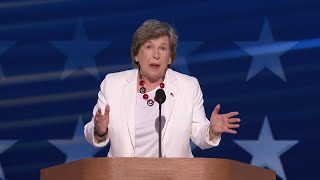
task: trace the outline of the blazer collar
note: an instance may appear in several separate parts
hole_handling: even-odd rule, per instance
[[[134,149],[135,147],[135,119],[136,99],[136,93],[137,83],[138,69],[133,69],[128,72],[125,77],[125,82],[122,89],[123,98],[122,103],[123,101],[124,110],[126,118],[127,125],[131,141],[132,148]]]
[[[165,86],[164,90],[166,95],[166,100],[163,104],[163,115],[165,119],[165,122],[164,127],[162,131],[162,139],[165,137],[166,131],[169,123],[171,119],[171,115],[174,109],[175,102],[179,94],[178,95],[179,91],[178,85],[177,78],[174,71],[172,69],[168,69],[166,73],[165,82]]]

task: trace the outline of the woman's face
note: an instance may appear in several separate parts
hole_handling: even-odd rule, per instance
[[[135,61],[140,63],[140,70],[142,75],[150,80],[154,81],[158,81],[160,79],[165,75],[165,71],[168,65],[172,62],[170,54],[171,54],[170,49],[169,39],[168,36],[161,36],[160,38],[154,39],[149,40],[143,44],[140,48],[138,53],[135,57]]]

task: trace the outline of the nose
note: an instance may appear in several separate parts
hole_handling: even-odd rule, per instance
[[[157,60],[161,58],[160,57],[159,50],[156,48],[154,49],[153,58]]]

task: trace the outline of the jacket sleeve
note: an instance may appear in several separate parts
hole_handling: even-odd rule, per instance
[[[105,108],[107,104],[107,94],[106,89],[108,82],[108,75],[107,75],[100,85],[100,90],[98,94],[98,99],[96,105],[95,104],[92,114],[93,112],[93,117],[92,117],[90,122],[87,123],[84,127],[84,134],[87,141],[91,144],[96,147],[101,147],[106,146],[110,139],[109,136],[108,132],[105,137],[105,140],[101,142],[99,142],[95,139],[94,132],[94,117],[99,108],[101,109],[103,115],[105,112]]]
[[[219,144],[221,139],[221,136],[216,137],[210,141],[209,138],[209,130],[210,122],[206,117],[203,102],[204,104],[203,95],[198,81],[195,77],[194,79],[194,83],[193,100],[193,116],[192,125],[191,138],[192,142],[202,149],[205,149],[220,145]]]

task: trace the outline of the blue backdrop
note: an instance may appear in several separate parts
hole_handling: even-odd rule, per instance
[[[222,105],[221,112],[240,111],[242,120],[237,136],[224,134],[220,147],[205,150],[194,148],[193,152],[196,157],[207,157],[231,159],[277,171],[277,179],[299,180],[304,179],[317,179],[319,167],[319,146],[320,134],[318,129],[320,117],[319,113],[320,71],[320,2],[316,0],[312,1],[284,0],[239,1],[177,0],[147,1],[141,0],[131,1],[127,0],[101,1],[39,0],[26,1],[20,0],[3,1],[0,4],[0,178],[9,180],[18,179],[40,179],[40,169],[84,158],[106,156],[109,147],[97,149],[90,146],[83,138],[83,125],[90,120],[92,109],[96,102],[100,83],[106,74],[131,68],[130,48],[133,32],[147,19],[154,18],[168,22],[176,28],[179,36],[178,55],[173,69],[197,77],[203,90],[206,110],[208,118],[217,103]]]

